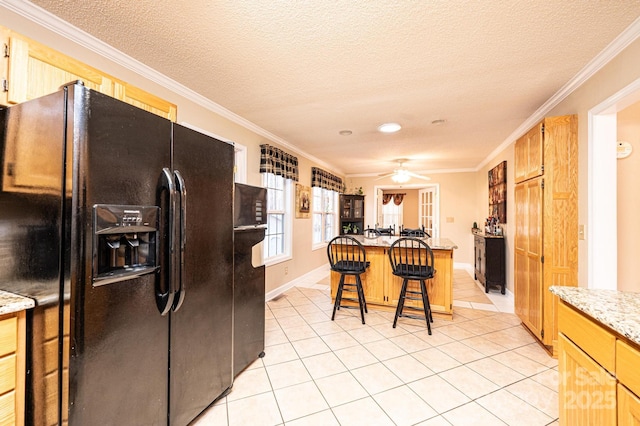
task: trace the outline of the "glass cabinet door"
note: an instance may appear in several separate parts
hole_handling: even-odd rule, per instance
[[[354,205],[353,212],[353,218],[362,218],[363,214],[364,200],[354,199],[356,200],[353,200]]]

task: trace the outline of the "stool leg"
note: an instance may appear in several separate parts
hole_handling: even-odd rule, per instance
[[[359,306],[362,320],[362,324],[365,324],[364,311],[367,308],[364,304],[364,296],[362,287],[361,283],[360,274],[356,275],[356,283],[358,298]]]
[[[358,279],[360,280],[360,285],[359,287],[360,293],[362,297],[362,301],[364,306],[364,312],[367,313],[368,313],[367,305],[366,300],[364,294],[363,288],[361,283],[362,283],[361,279],[360,279],[360,275],[358,275]]]
[[[408,281],[409,280],[405,278],[402,285],[401,292],[399,296],[399,299],[393,324],[393,328],[396,328],[396,326],[398,318],[402,313],[406,293],[406,289]]]
[[[341,274],[340,280],[339,282],[333,309],[332,320],[333,321],[335,317],[336,311],[339,307],[341,303],[342,293],[345,278],[345,274]]]
[[[428,292],[426,292],[427,298],[427,303],[429,307],[429,318],[432,323],[433,323],[433,318],[431,309],[430,305],[430,301],[428,297]],[[425,284],[425,292],[426,290],[426,282]]]
[[[425,319],[427,324],[428,330],[428,334],[430,335],[432,334],[430,324],[431,315],[430,304],[428,298],[425,281],[424,280],[420,280],[421,292],[422,294],[423,306],[425,314]]]

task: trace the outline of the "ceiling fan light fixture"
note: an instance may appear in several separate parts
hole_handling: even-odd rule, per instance
[[[391,177],[392,181],[396,182],[397,183],[405,183],[410,180],[410,176],[408,172],[406,170],[402,169],[397,169]]]
[[[378,127],[378,131],[379,131],[383,133],[394,133],[400,130],[401,129],[401,125],[400,124],[391,122],[392,123],[385,123],[381,125]]]

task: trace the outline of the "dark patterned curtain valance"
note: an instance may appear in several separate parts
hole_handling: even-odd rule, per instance
[[[395,194],[391,193],[384,193],[383,196],[382,201],[383,205],[386,205],[393,199],[395,205],[400,205],[403,201],[403,199],[406,194],[404,193],[399,193]]]
[[[312,167],[312,172],[311,187],[319,187],[338,192],[343,192],[343,182],[341,178],[319,168]]]
[[[287,179],[291,179],[297,182],[299,181],[298,162],[298,158],[278,148],[267,144],[260,145],[261,150],[260,173],[271,173],[283,177]]]

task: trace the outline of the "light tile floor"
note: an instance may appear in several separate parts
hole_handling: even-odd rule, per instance
[[[432,336],[428,335],[425,323],[418,320],[401,318],[396,329],[392,329],[393,313],[371,310],[365,315],[366,325],[362,325],[357,310],[340,309],[334,322],[330,320],[332,308],[325,272],[289,290],[276,299],[266,303],[266,356],[251,365],[236,378],[231,393],[217,402],[192,423],[198,426],[339,425],[348,426],[367,425],[545,425],[558,423],[557,361],[548,356],[522,327],[516,316],[502,311],[512,309],[507,302],[488,304],[485,300],[456,302],[453,321],[434,317]],[[455,270],[454,283],[476,282],[464,271]]]

